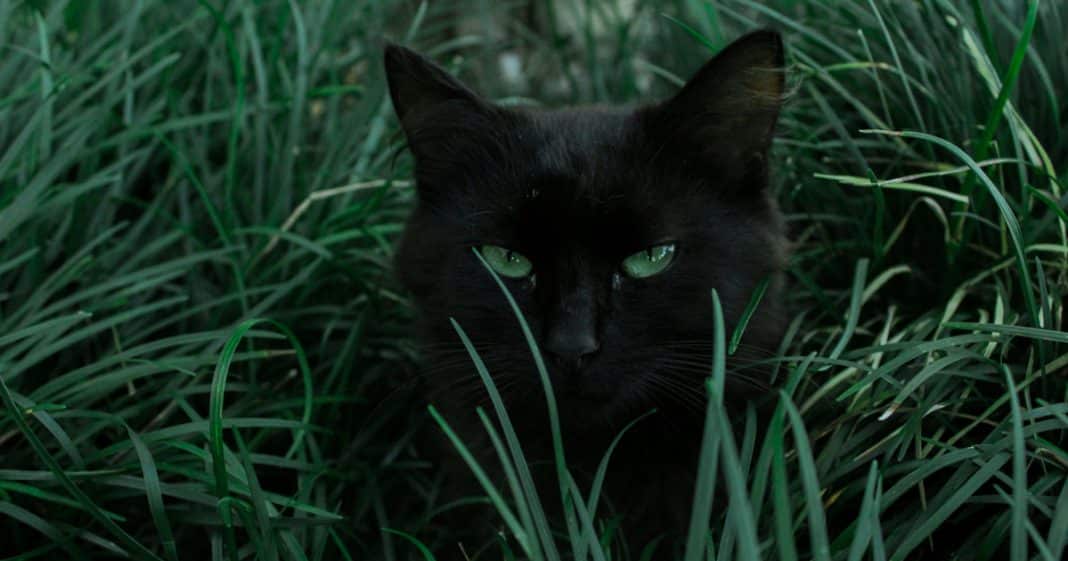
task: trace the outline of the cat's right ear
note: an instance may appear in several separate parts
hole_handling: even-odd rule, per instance
[[[419,158],[418,144],[424,135],[438,126],[468,116],[484,115],[490,111],[489,105],[476,94],[442,68],[427,58],[409,49],[390,43],[385,46],[384,58],[387,81],[393,105],[409,143]]]
[[[683,154],[701,170],[716,169],[718,181],[737,186],[738,192],[754,194],[767,185],[767,154],[772,142],[774,128],[784,100],[785,84],[784,51],[782,37],[776,31],[762,30],[746,35],[730,44],[698,70],[676,95],[647,113],[650,118],[652,134],[672,149],[662,152]]]

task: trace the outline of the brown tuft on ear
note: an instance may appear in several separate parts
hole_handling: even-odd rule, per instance
[[[671,137],[678,150],[690,152],[703,161],[735,162],[736,167],[753,168],[743,173],[761,173],[783,100],[785,89],[784,53],[781,36],[775,31],[763,30],[748,34],[730,44],[711,60],[704,64],[675,96],[650,110],[648,117],[651,127],[660,134]]]

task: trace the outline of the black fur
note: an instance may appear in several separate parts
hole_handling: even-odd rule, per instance
[[[719,291],[729,334],[760,280],[772,280],[738,353],[729,360],[727,400],[736,405],[767,391],[759,370],[745,367],[774,350],[782,333],[781,278],[788,248],[782,218],[767,189],[767,154],[783,94],[783,49],[778,34],[763,30],[740,39],[704,66],[676,96],[662,103],[635,108],[580,108],[544,111],[504,108],[482,99],[429,60],[400,46],[387,46],[385,60],[392,99],[414,157],[418,200],[396,257],[397,274],[420,308],[428,396],[490,465],[498,464],[473,413],[476,405],[486,405],[486,394],[448,319],[453,317],[469,334],[503,394],[530,461],[551,459],[544,398],[530,351],[505,298],[470,248],[489,243],[518,251],[534,262],[534,279],[506,280],[547,360],[560,412],[567,458],[577,472],[591,475],[612,438],[631,420],[657,407],[658,413],[644,420],[623,440],[606,478],[606,498],[623,519],[623,534],[645,540],[663,531],[681,532],[688,516],[712,349],[711,289]],[[621,260],[638,251],[668,241],[678,248],[669,270],[650,278],[632,279],[620,273]],[[586,348],[576,354],[565,343],[581,340]]]

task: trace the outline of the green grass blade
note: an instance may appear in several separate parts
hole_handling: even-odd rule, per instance
[[[807,433],[800,413],[785,392],[780,391],[780,400],[784,405],[787,416],[790,420],[791,428],[795,440],[804,491],[813,559],[820,561],[830,561],[831,555],[827,531],[825,516],[815,464]]]
[[[998,454],[988,460],[966,481],[954,490],[945,502],[932,508],[931,512],[908,531],[903,541],[889,558],[893,561],[902,561],[939,526],[983,485],[992,478],[997,471],[1001,469],[1010,458],[1008,454]]]
[[[501,516],[506,525],[522,546],[530,542],[523,527],[516,518],[496,487],[460,438],[436,409],[431,404],[427,409],[435,421],[446,435],[489,497],[491,502]]]
[[[1,375],[0,377],[0,399],[3,403],[8,417],[13,420],[18,429],[29,442],[41,461],[47,465],[50,470],[75,500],[79,501],[98,523],[102,525],[126,547],[128,552],[138,559],[162,560],[110,519],[80,487],[71,480],[63,469],[27,424],[21,413],[21,409],[17,407],[9,390]]]
[[[855,331],[859,318],[867,275],[869,259],[860,259],[857,264],[854,275],[849,306],[846,317],[846,324],[841,336],[829,356],[833,359],[838,358],[846,348]]]
[[[1023,286],[1022,292],[1031,320],[1038,326],[1038,311],[1034,300],[1032,279],[1024,255],[1022,235],[1020,225],[1008,202],[994,183],[968,154],[955,145],[944,139],[930,134],[914,131],[903,131],[899,132],[870,130],[865,132],[876,134],[886,134],[918,139],[940,146],[953,154],[972,170],[975,175],[991,195],[1000,211],[1001,217],[1009,233],[1012,243]]]
[[[526,459],[507,410],[493,380],[484,363],[464,330],[454,319],[449,319],[473,362],[491,401],[502,429],[511,454],[512,470],[519,475],[519,484],[525,496],[525,501],[529,508],[529,516],[525,518],[534,522],[534,528],[525,527],[525,531],[515,535],[522,548],[532,556],[538,553],[550,557],[556,555],[551,533]],[[512,486],[517,486],[515,482],[510,482]]]
[[[771,278],[765,278],[757,284],[732,333],[728,350],[728,354],[732,355],[736,352],[746,328],[750,320],[757,309],[765,293]]]
[[[1029,491],[1027,482],[1025,446],[1021,416],[1020,404],[1017,395],[1015,382],[1011,373],[1006,366],[1002,364],[1002,369],[1006,382],[1010,398],[1013,450],[1012,454],[1013,468],[1012,519],[1010,550],[1011,560],[1027,560],[1027,537],[1025,533],[1025,524],[1028,515],[1027,502]]]
[[[161,539],[161,544],[168,561],[176,561],[178,557],[176,545],[170,521],[166,513],[156,463],[150,450],[132,428],[127,427],[127,433],[136,451],[142,470],[150,512]]]
[[[431,551],[422,541],[408,533],[402,531],[389,528],[382,528],[382,531],[388,533],[399,536],[416,547],[423,559],[427,561],[435,561],[435,557]]]
[[[710,400],[706,414],[699,458],[696,484],[684,554],[685,561],[698,561],[704,559],[715,488],[716,476],[719,465],[719,457],[724,430],[731,430],[721,425],[717,426],[717,420]],[[713,337],[714,345],[712,369],[709,380],[710,396],[722,398],[726,375],[725,360],[725,329],[722,309],[717,292],[713,289],[712,293],[713,309]]]

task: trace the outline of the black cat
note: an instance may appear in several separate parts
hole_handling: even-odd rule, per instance
[[[741,349],[728,360],[727,402],[736,405],[765,394],[768,386],[759,369],[746,368],[775,349],[782,334],[781,275],[788,248],[781,214],[768,192],[768,151],[784,92],[783,47],[779,34],[762,30],[741,38],[703,66],[676,96],[664,102],[635,108],[591,107],[550,110],[505,108],[481,98],[431,61],[403,47],[387,46],[385,62],[392,100],[414,157],[418,201],[396,256],[396,272],[420,309],[427,395],[478,454],[483,466],[499,465],[473,409],[486,403],[486,393],[449,320],[453,317],[470,336],[503,396],[530,463],[552,459],[545,401],[531,352],[505,297],[472,249],[476,248],[513,294],[544,355],[556,396],[568,461],[577,474],[592,474],[611,440],[630,420],[657,408],[623,438],[607,474],[605,496],[632,548],[660,534],[684,533],[690,510],[712,352],[712,288],[719,292],[729,335],[756,287],[766,278],[770,285],[746,330]],[[559,504],[552,469],[543,469],[544,504]],[[451,450],[443,453],[457,478],[471,478]]]

